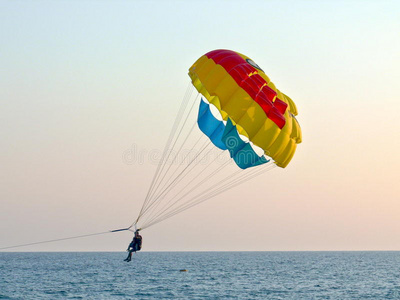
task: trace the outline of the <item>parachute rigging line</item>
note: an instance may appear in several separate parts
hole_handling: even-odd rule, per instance
[[[169,140],[166,145],[164,149],[162,158],[159,163],[156,173],[156,175],[153,180],[148,192],[145,202],[143,204],[141,212],[138,217],[134,224],[136,224],[144,212],[145,208],[149,203],[154,195],[154,193],[158,186],[157,183],[158,182],[166,164],[168,161],[169,157],[173,150],[185,124],[188,118],[188,115],[184,122],[180,127],[180,130],[175,140],[171,149],[169,149],[172,141],[174,138],[175,134],[179,127],[180,122],[183,116],[194,89],[191,89],[189,94],[185,95],[185,101],[184,99],[185,104],[181,110],[179,114],[179,119],[177,116],[176,120],[176,125],[173,131],[170,135]],[[189,114],[192,108],[191,108],[188,113]]]
[[[196,159],[207,147],[210,142],[208,141],[206,141],[206,145],[200,150],[192,160],[178,175],[166,188],[157,198],[153,199],[152,203],[144,210],[143,211],[142,215],[158,200],[161,195],[167,191],[169,187],[171,187],[172,184],[176,182],[176,181],[187,169]]]
[[[223,186],[208,193],[200,197],[198,197],[202,195],[198,195],[192,198],[189,202],[185,203],[171,212],[166,215],[162,216],[158,219],[157,219],[150,223],[144,225],[141,229],[147,228],[163,221],[173,216],[186,210],[199,204],[220,194],[230,189],[234,186],[237,186],[250,180],[262,174],[267,172],[276,167],[277,165],[273,164],[262,170],[257,170],[257,172],[252,172],[252,174],[245,174],[248,176],[243,178],[237,178],[233,183],[232,181]]]
[[[186,176],[193,170],[196,165],[197,157],[198,159],[199,155],[203,153],[205,149],[210,145],[210,141],[206,140],[203,147],[187,166],[182,170],[158,196],[155,200],[155,201],[159,199],[161,195],[162,195],[166,196],[178,183],[182,181],[183,177],[183,175],[186,172]],[[202,159],[207,156],[208,153],[214,149],[210,148],[205,154],[203,154]],[[188,168],[191,167],[190,169]]]
[[[200,175],[206,171],[211,162],[200,172],[195,174],[190,180],[191,173],[199,163],[196,160],[206,149],[209,145],[213,146],[208,138],[201,149],[191,161],[181,171],[179,166],[172,172],[171,176],[167,176],[171,170],[183,148],[192,134],[197,122],[193,124],[176,153],[172,154],[173,149],[175,148],[192,111],[198,97],[198,94],[192,104],[188,112],[182,115],[186,115],[183,124],[178,126],[176,130],[178,135],[172,137],[173,145],[166,155],[157,177],[147,200],[142,207],[140,214],[134,224],[142,220],[141,229],[146,228],[182,211],[187,209],[212,197],[236,186],[241,179],[245,179],[244,182],[250,179],[252,174],[261,174],[260,169],[255,169],[249,172],[243,172],[242,168],[236,172],[218,181],[210,187],[206,187],[196,195],[190,197],[190,194],[202,187],[209,181],[215,177],[223,168],[229,165],[230,160],[220,166],[205,178],[201,180]],[[190,181],[172,197],[168,195],[182,180],[189,178]],[[210,151],[218,148],[212,147],[202,156],[206,157]],[[192,147],[192,151],[204,135],[201,136]],[[171,156],[173,161],[168,163]],[[226,152],[221,151],[218,156]],[[146,215],[145,220],[141,219]],[[179,174],[175,175],[179,170]]]
[[[232,161],[228,161],[226,162],[220,166],[209,175],[201,181],[197,183],[188,191],[183,195],[181,197],[177,198],[178,195],[184,191],[187,187],[191,186],[190,184],[195,180],[199,178],[200,173],[201,173],[208,168],[207,167],[202,170],[202,172],[198,173],[188,184],[175,195],[171,198],[169,202],[165,204],[160,212],[156,215],[151,218],[146,222],[142,225],[145,226],[149,223],[152,223],[155,219],[159,218],[170,210],[178,203],[185,200],[185,197],[198,188],[202,186],[205,182],[209,180],[219,172],[230,163]],[[173,201],[171,200],[175,200],[170,206],[169,204]],[[210,165],[213,161],[209,163]]]
[[[143,222],[143,224],[151,223],[155,219],[168,210],[172,209],[174,205],[175,205],[180,201],[185,200],[185,196],[198,187],[203,183],[196,183],[192,189],[184,195],[179,198],[176,197],[180,194],[187,188],[193,186],[191,185],[196,179],[200,178],[200,176],[204,171],[208,170],[208,167],[223,153],[222,151],[212,160],[198,173],[181,189],[173,196],[169,200],[168,202],[164,203],[162,207],[158,213],[155,213],[156,208],[160,205],[162,201],[157,202],[156,206],[154,208]],[[215,173],[220,170],[232,161],[227,161],[215,171],[208,176],[207,179],[211,179]],[[170,191],[178,184],[180,180],[175,182],[174,186],[171,187],[169,191]],[[203,157],[207,157],[208,153],[214,148],[211,148]],[[193,168],[187,173],[187,175],[195,168]],[[184,177],[180,177],[181,180]],[[170,203],[175,200],[172,204]]]
[[[165,177],[168,173],[171,167],[175,162],[176,159],[180,153],[180,152],[188,139],[196,125],[196,123],[194,123],[192,127],[188,133],[182,144],[176,153],[172,161],[169,165],[166,171],[160,180],[158,180],[158,184],[157,185],[154,189],[152,195],[148,197],[150,199],[156,194],[157,190],[163,181]],[[198,95],[197,95],[188,113],[184,122],[181,127],[179,132],[174,142],[162,168],[161,169],[160,174],[162,174],[164,168],[167,163],[170,156],[179,138],[191,112],[192,111],[198,97]]]
[[[207,177],[200,182],[179,198],[175,200],[175,202],[169,207],[160,212],[160,213],[151,220],[144,224],[143,223],[143,227],[149,227],[148,223],[149,224],[153,224],[157,219],[162,218],[166,215],[167,215],[173,212],[183,206],[188,204],[191,200],[192,199],[200,196],[203,195],[209,191],[209,189],[206,189],[202,192],[193,197],[185,202],[180,204],[180,206],[174,208],[170,211],[168,212],[169,208],[170,209],[186,196],[196,189],[211,178],[225,167],[231,162],[229,161],[228,161],[215,170]],[[224,181],[224,179],[215,184],[215,185],[219,185],[220,183]],[[241,172],[243,170],[239,170],[235,173]],[[232,176],[227,176],[230,177]],[[226,177],[225,180],[227,179]]]
[[[160,193],[157,196],[153,203],[150,204],[146,210],[147,214],[148,214],[146,218],[149,219],[152,214],[157,208],[161,203],[163,201],[156,201],[160,198],[161,200],[165,198],[165,197],[181,180],[183,172],[181,171],[178,175],[174,177],[175,173],[181,168],[177,167],[171,176],[172,181],[176,181],[174,183],[170,181],[167,180],[163,186]],[[187,156],[194,148],[203,136],[200,136],[196,143],[192,148],[189,153],[185,156],[184,160],[186,160]],[[164,197],[159,197],[165,192]],[[171,185],[168,189],[167,185]]]
[[[180,193],[181,193],[187,188],[197,179],[199,178],[202,173],[204,173],[204,171],[208,170],[212,163],[220,157],[223,152],[221,151],[217,156],[206,165],[204,167],[200,172],[196,174],[192,180],[186,184],[184,188],[183,188],[177,193],[173,196],[172,196],[170,201],[169,202],[169,203],[165,204],[164,207],[170,203],[172,200],[177,198]],[[230,163],[230,161],[227,161],[226,164]],[[209,152],[208,150],[207,154]]]
[[[153,177],[142,207],[137,219],[131,226],[132,226],[137,223],[148,200],[150,194],[153,188],[155,181],[158,176],[159,171],[164,160],[166,153],[175,134],[178,126],[181,120],[191,94],[192,94],[193,90],[193,86],[189,83],[186,90],[184,97],[179,109],[173,125],[170,132],[169,138],[168,138],[163,151],[162,157],[158,165]]]
[[[194,197],[189,201],[182,204],[173,211],[169,212],[168,215],[161,216],[160,220],[150,224],[150,225],[145,224],[145,227],[149,227],[149,226],[159,222],[168,218],[176,214],[192,207],[223,192],[230,189],[235,186],[239,185],[259,175],[268,171],[277,165],[273,165],[267,169],[259,170],[244,174],[239,174],[242,176],[238,176],[223,186],[217,188],[218,184],[214,185],[214,190],[209,191],[207,194],[200,194]],[[236,175],[243,170],[239,170],[235,175]],[[219,184],[224,181],[229,178],[226,178],[219,183]]]
[[[175,119],[168,138],[163,151],[162,157],[158,165],[158,167],[155,173],[151,184],[149,188],[148,193],[145,200],[147,200],[148,197],[153,187],[155,181],[158,175],[159,169],[160,169],[163,162],[166,154],[169,148],[171,142],[175,134],[184,112],[188,103],[188,101],[193,90],[193,89],[189,84],[187,88],[187,89],[178,111],[177,115]]]
[[[192,153],[192,152],[203,137],[204,136],[200,136],[196,142],[185,156],[183,157],[183,161],[186,161],[187,158],[190,153]],[[171,175],[170,177],[172,180],[176,178],[174,177],[176,173],[180,168],[180,166],[178,166]],[[166,181],[161,190],[165,190],[164,189],[169,182],[170,181]],[[196,124],[195,122],[194,127]]]
[[[162,169],[165,158],[167,154],[170,149],[169,148],[177,129],[180,122],[183,116],[185,110],[187,106],[191,94],[193,90],[189,86],[187,92],[191,91],[190,92],[190,94],[186,93],[182,102],[181,103],[180,109],[176,118],[175,119],[174,124],[172,128],[168,139],[163,151],[162,157],[158,165],[157,169],[155,173],[143,206],[147,203],[145,202],[148,201],[153,190],[154,186],[157,181],[159,177],[160,172]]]
[[[144,222],[142,227],[149,227],[146,225],[151,223],[155,220],[164,216],[172,211],[175,211],[173,207],[181,201],[186,201],[179,206],[175,208],[178,209],[194,199],[202,196],[210,192],[210,189],[214,188],[214,190],[224,188],[224,191],[230,189],[236,185],[236,181],[240,182],[242,178],[245,179],[251,175],[255,173],[260,174],[265,172],[265,169],[253,169],[252,171],[243,173],[243,170],[239,170],[234,174],[222,179],[216,183],[211,187],[205,189],[197,195],[188,200],[184,198],[201,186],[206,182],[212,179],[219,172],[223,169],[231,162],[230,160],[225,163],[215,170],[205,178],[201,181],[195,184],[191,189],[178,199],[175,198],[181,193],[188,187],[189,187],[194,180],[198,178],[200,174],[204,172],[211,163],[224,152],[220,152],[218,156],[205,167],[200,173],[196,174],[196,177],[189,182],[186,186],[170,199],[170,201],[164,205],[161,211],[156,215],[152,217],[149,216]],[[231,180],[227,184],[221,187],[221,184],[227,181],[227,180]],[[169,205],[174,198],[175,200],[173,204]],[[273,164],[273,168],[277,165]],[[238,177],[239,174],[242,177]],[[166,207],[168,205],[170,206]],[[167,211],[170,210],[170,212]]]
[[[161,180],[160,177],[163,172],[164,168],[168,162],[171,154],[172,154],[177,143],[185,126],[190,114],[193,109],[195,103],[199,95],[198,93],[197,95],[194,99],[192,104],[190,108],[186,114],[186,117],[183,123],[178,127],[179,129],[179,131],[170,149],[168,149],[167,156],[163,164],[159,173],[159,176],[156,181],[162,181],[163,177]],[[189,130],[188,136],[184,139],[186,140],[189,136],[191,132]],[[150,197],[154,196],[154,192]],[[189,98],[190,100],[191,95],[190,93]],[[176,153],[179,154],[179,151]]]

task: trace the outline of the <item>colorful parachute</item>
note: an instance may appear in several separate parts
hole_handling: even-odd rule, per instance
[[[297,109],[293,101],[278,90],[261,68],[248,57],[230,50],[214,50],[200,57],[188,70],[193,86],[189,86],[178,113],[139,215],[132,225],[146,228],[171,217],[183,211],[266,172],[276,166],[286,167],[294,155],[297,144],[301,142],[301,129],[296,119]],[[195,137],[195,141],[190,149],[189,145],[198,126],[200,138]],[[194,155],[189,159],[182,151],[189,148]],[[195,87],[199,93],[192,103],[190,99]],[[202,95],[198,111],[193,110],[198,102],[198,95]],[[226,155],[227,161],[218,163],[218,158]],[[180,165],[176,162],[183,157],[185,161]],[[203,138],[203,145],[197,148]],[[182,137],[187,130],[186,137]],[[190,126],[192,118],[194,123]],[[229,153],[229,157],[225,153]]]
[[[208,101],[212,105],[218,109],[223,119],[235,125],[238,133],[245,136],[255,145],[263,149],[265,154],[273,159],[278,166],[285,168],[292,158],[296,149],[296,145],[301,142],[301,129],[295,117],[297,113],[296,105],[290,98],[279,91],[260,67],[245,55],[229,50],[214,50],[199,58],[189,70],[189,75],[194,86]],[[217,138],[202,130],[217,145],[221,142]],[[220,133],[222,125],[220,124],[216,130]],[[258,166],[259,159],[253,163]],[[200,129],[205,126],[199,123]],[[205,109],[203,105],[200,110]],[[246,154],[241,157],[248,157]],[[249,163],[248,167],[254,164]]]

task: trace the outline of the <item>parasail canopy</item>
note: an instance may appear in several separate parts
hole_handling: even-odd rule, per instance
[[[229,118],[236,127],[239,134],[246,136],[253,144],[263,149],[267,155],[273,159],[278,166],[286,167],[292,158],[296,149],[296,145],[301,142],[301,129],[296,119],[297,111],[295,103],[287,96],[278,90],[261,68],[248,57],[232,50],[214,50],[200,57],[189,69],[189,75],[195,88],[207,99],[209,103],[217,108],[226,122]]]
[[[301,130],[296,118],[298,111],[292,99],[278,90],[261,68],[249,57],[231,50],[214,50],[200,57],[189,69],[189,75],[193,86],[188,88],[171,131],[141,210],[136,220],[132,225],[144,228],[154,225],[221,193],[237,186],[277,166],[284,168],[289,164],[296,150],[297,144],[301,143]],[[176,164],[184,150],[189,148],[193,156],[183,155],[184,163]],[[199,92],[196,98],[190,101],[193,87]],[[223,163],[218,159],[225,155],[226,159]],[[200,137],[191,142],[196,133]]]

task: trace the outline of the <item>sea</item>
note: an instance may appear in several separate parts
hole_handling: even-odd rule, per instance
[[[123,261],[127,253],[117,252],[0,252],[0,299],[97,299],[271,299],[333,299],[337,300],[354,299],[400,299],[400,252],[139,252],[134,254],[131,262]]]

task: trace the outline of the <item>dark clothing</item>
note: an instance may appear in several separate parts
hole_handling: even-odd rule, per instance
[[[137,235],[133,240],[131,244],[133,244],[132,247],[136,251],[142,250],[141,249],[142,241],[142,237],[141,235]]]
[[[132,241],[129,245],[127,251],[129,251],[128,256],[125,260],[126,261],[131,261],[132,253],[141,250],[142,242],[142,236],[138,234],[135,236]]]
[[[128,250],[132,249],[133,252],[139,251],[141,249],[142,243],[142,236],[138,235],[136,236],[135,236],[130,244],[129,243]]]

